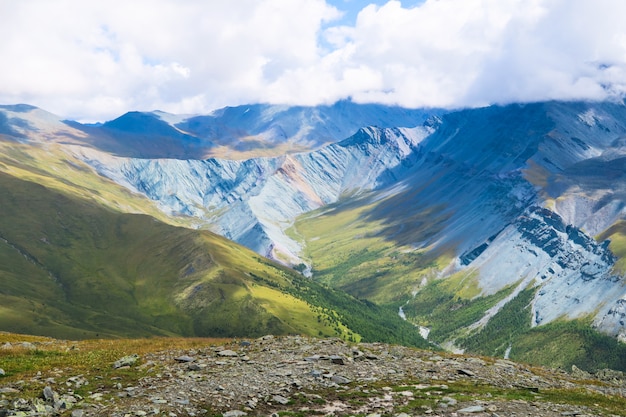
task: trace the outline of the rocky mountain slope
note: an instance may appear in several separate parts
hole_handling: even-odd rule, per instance
[[[571,374],[517,363],[507,360],[448,354],[376,343],[351,345],[336,339],[315,339],[297,336],[279,338],[271,336],[245,340],[169,339],[167,346],[159,339],[121,341],[116,345],[101,341],[70,342],[47,339],[25,340],[22,335],[0,335],[0,346],[4,369],[0,379],[0,414],[7,415],[35,416],[64,414],[72,417],[141,415],[196,415],[232,417],[248,415],[421,416],[492,416],[496,415],[541,416],[622,416],[626,401],[626,376],[620,371],[600,370],[592,375],[574,367]],[[39,372],[26,369],[27,362],[36,362]]]
[[[112,157],[86,149],[77,150],[77,155],[101,174],[157,202],[162,209],[172,215],[184,215],[198,219],[198,223],[263,255],[295,264],[299,262],[300,245],[284,233],[297,216],[335,202],[346,195],[357,193],[395,183],[413,164],[412,154],[417,144],[432,131],[425,127],[384,129],[370,127],[361,130],[351,138],[312,152],[291,154],[272,158],[254,158],[246,160],[227,160],[214,158],[202,160],[150,159]]]
[[[439,231],[426,244],[437,241],[435,249],[453,242],[458,257],[450,265],[450,273],[475,274],[479,296],[492,295],[510,285],[517,286],[507,299],[530,285],[537,290],[532,302],[532,326],[562,318],[594,317],[594,326],[612,335],[624,337],[624,326],[619,324],[625,289],[623,270],[615,266],[615,254],[622,255],[622,247],[606,241],[596,242],[592,237],[623,220],[626,215],[623,190],[626,168],[622,162],[626,151],[622,143],[626,128],[626,107],[622,104],[541,103],[529,105],[461,112],[444,117],[443,127],[422,143],[425,158],[442,158],[434,166],[445,164],[440,172],[455,169],[419,194],[420,198],[456,211]],[[429,191],[457,186],[454,199],[464,204],[462,210],[456,203],[427,198]],[[409,181],[419,184],[424,166]],[[483,324],[501,305],[502,301],[481,319]],[[473,196],[467,195],[481,189],[485,192]],[[453,138],[464,137],[462,142]]]

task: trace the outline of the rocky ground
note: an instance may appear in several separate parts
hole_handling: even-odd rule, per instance
[[[255,340],[229,342],[220,346],[208,346],[191,350],[169,350],[123,357],[109,366],[115,371],[105,377],[71,373],[68,369],[55,368],[48,373],[38,373],[30,379],[5,383],[0,377],[0,416],[65,415],[75,417],[101,416],[260,416],[475,416],[569,416],[626,415],[626,379],[622,372],[606,371],[592,375],[576,369],[570,373],[525,366],[507,360],[465,356],[379,344],[349,344],[339,340],[268,336]],[[140,374],[131,385],[125,383],[125,375]],[[26,397],[24,392],[36,392],[35,398]]]

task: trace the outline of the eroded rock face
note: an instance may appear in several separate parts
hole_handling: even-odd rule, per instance
[[[422,139],[432,132],[432,127],[382,129],[371,127],[362,129],[351,138],[315,151],[272,158],[256,158],[245,160],[210,159],[201,160],[147,159],[109,157],[95,151],[83,150],[83,159],[107,177],[158,202],[162,210],[172,215],[193,216],[219,234],[244,245],[266,256],[297,263],[300,247],[283,232],[298,215],[337,201],[344,193],[358,193],[394,183],[416,162],[414,151]]]
[[[518,291],[529,285],[539,287],[533,303],[533,325],[545,324],[562,317],[577,318],[592,314],[596,317],[595,324],[599,330],[617,336],[625,332],[622,312],[626,313],[623,301],[626,285],[621,277],[612,272],[616,258],[608,247],[608,242],[597,242],[579,229],[571,225],[566,225],[560,216],[546,208],[532,207],[489,242],[485,242],[480,246],[481,252],[472,259],[478,248],[460,258],[461,263],[471,260],[467,265],[479,271],[479,280],[483,295],[492,294],[511,284],[510,270],[517,271],[517,279],[521,281]]]
[[[616,335],[619,341],[626,344],[626,293],[624,293],[616,300],[608,305],[608,310],[602,315],[597,317],[594,324],[599,329],[611,334]]]

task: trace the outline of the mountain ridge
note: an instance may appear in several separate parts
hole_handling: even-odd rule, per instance
[[[605,335],[626,341],[624,267],[626,260],[626,182],[626,107],[624,103],[592,102],[544,102],[469,109],[435,114],[415,127],[362,127],[352,136],[312,149],[240,158],[146,158],[115,155],[90,145],[101,137],[45,117],[33,109],[17,114],[6,111],[4,131],[22,134],[15,141],[58,146],[70,159],[158,206],[162,216],[194,228],[207,228],[307,274],[313,278],[391,311],[401,311],[410,324],[430,329],[430,342],[446,346],[514,357],[540,357],[538,342],[551,335],[571,338],[591,350],[606,342]],[[247,111],[244,107],[223,110],[233,122],[249,116],[248,126],[269,126],[260,109]],[[148,120],[159,119],[154,129],[181,132],[181,117],[152,113]],[[46,119],[59,133],[44,130]],[[142,133],[141,124],[128,129]],[[264,143],[275,147],[270,137]]]
[[[106,176],[161,203],[165,210],[206,219],[218,233],[245,245],[266,256],[291,259],[298,264],[297,246],[275,226],[288,225],[298,215],[336,201],[344,194],[375,188],[378,184],[395,180],[393,169],[406,169],[411,163],[409,157],[414,146],[430,131],[426,128],[404,129],[389,129],[365,128],[351,138],[312,152],[295,154],[274,158],[255,158],[242,161],[212,158],[202,161],[158,160],[107,158],[105,164],[97,159],[103,154],[83,151],[82,159]],[[219,212],[228,208],[221,217],[212,215],[210,211]],[[241,217],[252,219],[246,223],[236,222]],[[247,232],[256,227],[258,238]],[[282,247],[286,248],[285,252],[278,252]],[[325,164],[320,171],[320,161]]]
[[[93,147],[118,156],[152,159],[168,158],[181,159],[205,159],[211,157],[224,157],[234,159],[245,159],[256,155],[277,156],[282,154],[314,150],[352,135],[360,128],[372,125],[391,128],[417,126],[432,116],[444,112],[438,109],[409,109],[371,104],[359,104],[348,101],[341,101],[329,106],[286,106],[263,104],[245,105],[218,109],[207,115],[174,115],[159,111],[144,112],[134,111],[128,112],[113,120],[102,123],[89,125],[66,121],[73,127],[95,138],[86,142]]]

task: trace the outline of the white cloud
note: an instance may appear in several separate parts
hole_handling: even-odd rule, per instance
[[[365,65],[379,73],[384,87],[354,92],[353,96],[360,100],[375,100],[411,106],[473,106],[499,102],[587,98],[596,99],[606,97],[606,83],[615,91],[623,91],[626,80],[623,76],[626,53],[623,40],[626,26],[619,19],[626,10],[626,3],[616,0],[587,1],[583,0],[430,0],[421,6],[409,9],[403,8],[399,2],[391,1],[381,7],[369,6],[359,14],[355,27],[329,29],[329,41],[339,48],[353,50],[342,65],[349,66]],[[606,61],[612,68],[601,70],[597,65]]]
[[[67,117],[92,120],[106,120],[129,110],[161,109],[172,112],[206,112],[221,106],[253,102],[275,102],[297,104],[329,103],[349,96],[358,101],[373,101],[413,106],[472,106],[498,102],[588,98],[595,99],[626,92],[626,27],[621,20],[626,13],[626,2],[615,0],[431,0],[410,8],[397,1],[363,7],[352,26],[338,26],[345,0],[244,0],[218,1],[190,0],[93,0],[24,0],[0,2],[0,103],[28,102]]]

